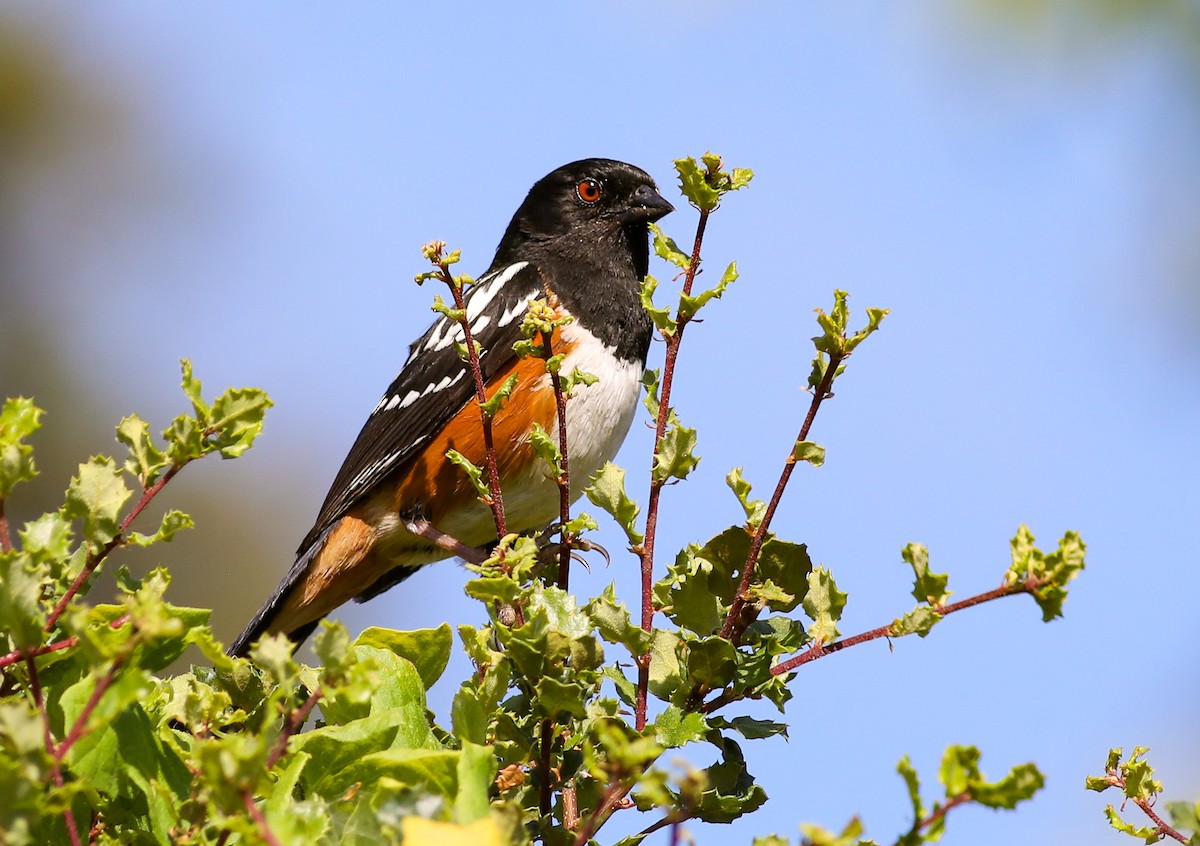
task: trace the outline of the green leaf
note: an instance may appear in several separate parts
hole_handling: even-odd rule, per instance
[[[754,575],[755,582],[771,582],[786,592],[787,598],[765,601],[766,606],[772,610],[785,613],[793,610],[801,601],[808,591],[809,579],[813,566],[805,545],[780,540],[769,533],[760,550],[758,563]]]
[[[809,463],[816,467],[822,466],[825,460],[825,449],[818,444],[808,441],[798,441],[794,444],[791,458],[795,461],[804,461]]]
[[[972,784],[970,792],[972,798],[981,805],[991,808],[1013,809],[1020,802],[1029,800],[1044,787],[1044,777],[1035,764],[1027,763],[1013,767],[1007,775],[998,782]]]
[[[712,211],[718,204],[720,196],[717,190],[708,184],[706,177],[707,173],[694,158],[676,159],[674,163],[679,178],[681,191],[688,201],[702,211]]]
[[[694,712],[685,712],[677,706],[669,705],[659,715],[654,722],[655,739],[662,746],[668,748],[678,748],[692,742],[702,740],[709,729],[703,716]]]
[[[562,454],[557,439],[553,437],[538,423],[534,423],[530,435],[530,441],[537,456],[547,463],[550,469],[552,480],[562,476]]]
[[[196,420],[207,421],[209,413],[209,407],[202,398],[202,383],[194,377],[192,361],[183,357],[180,361],[182,375],[181,382],[182,389],[192,405]]]
[[[730,262],[717,285],[693,296],[681,293],[678,311],[678,317],[680,321],[691,319],[702,308],[712,300],[720,298],[732,282],[736,281],[739,276],[737,269],[736,262]]]
[[[483,469],[473,463],[461,453],[453,449],[446,451],[446,458],[464,471],[480,499],[490,499],[490,486],[484,479]]]
[[[98,550],[119,534],[119,518],[121,509],[131,493],[114,461],[104,456],[97,456],[79,466],[78,474],[73,477],[67,490],[63,514],[70,518],[83,520],[83,533],[93,550]]]
[[[625,532],[631,546],[639,546],[644,540],[643,534],[637,530],[636,523],[640,508],[627,494],[625,486],[625,470],[610,461],[601,467],[591,478],[584,492],[591,502],[612,516]]]
[[[823,567],[817,567],[808,575],[808,588],[802,603],[805,612],[813,622],[808,629],[809,636],[814,640],[827,643],[835,639],[839,633],[836,625],[845,606],[848,595],[838,590],[831,574]]]
[[[1105,813],[1111,827],[1118,831],[1143,840],[1147,844],[1153,844],[1163,840],[1163,835],[1156,826],[1137,826],[1122,820],[1112,804],[1106,806]]]
[[[500,387],[495,390],[491,397],[479,405],[489,418],[493,418],[504,406],[510,397],[518,382],[518,375],[514,373],[507,377]]]
[[[708,722],[711,727],[719,729],[731,729],[737,731],[746,739],[762,739],[773,736],[788,737],[788,728],[787,724],[766,720],[761,720],[745,716],[741,716],[731,719],[727,719],[719,717],[709,717]]]
[[[675,334],[678,328],[676,320],[672,317],[670,309],[660,308],[654,305],[653,295],[657,288],[659,282],[653,276],[647,275],[640,286],[639,297],[642,306],[656,327],[664,337],[669,337]]]
[[[600,636],[608,642],[625,646],[633,656],[643,655],[648,649],[650,642],[650,634],[633,623],[629,609],[616,597],[614,584],[609,584],[599,596],[587,604],[586,612],[593,621]]]
[[[367,646],[389,651],[411,663],[416,670],[425,689],[429,689],[441,677],[448,663],[454,637],[449,624],[444,623],[436,628],[410,631],[400,631],[376,627],[368,627],[354,641],[355,646]]]
[[[130,455],[125,464],[125,469],[137,478],[143,487],[148,487],[155,481],[162,470],[170,464],[164,453],[154,444],[150,434],[149,424],[135,414],[123,418],[116,430],[117,440],[126,446]]]
[[[673,478],[683,480],[693,471],[701,459],[693,454],[697,443],[696,429],[683,426],[678,420],[672,420],[669,424],[654,456],[652,475],[655,480],[661,483]]]
[[[194,522],[190,516],[178,510],[171,510],[163,515],[158,530],[152,535],[146,535],[136,532],[129,532],[126,539],[134,545],[144,547],[160,542],[170,542],[178,531],[194,527]]]
[[[40,573],[27,554],[13,551],[0,555],[0,627],[13,647],[21,649],[41,644],[45,617],[39,603],[42,591]]]
[[[944,604],[952,593],[947,590],[948,574],[938,574],[930,571],[928,551],[924,544],[909,543],[902,550],[902,558],[913,568],[915,579],[912,594],[917,601],[936,607]]]
[[[210,439],[211,447],[219,452],[223,458],[236,458],[249,449],[262,430],[266,411],[274,404],[263,390],[252,388],[230,388],[217,398],[212,408],[212,422],[209,427],[213,434]]]
[[[908,756],[904,755],[897,764],[897,771],[904,780],[909,798],[913,811],[914,820],[922,820],[925,816],[925,807],[921,798],[919,777]]]
[[[686,674],[693,684],[706,686],[710,689],[722,688],[734,679],[737,666],[734,646],[731,641],[716,636],[712,636],[687,643],[686,658]]]
[[[476,743],[486,743],[488,720],[477,691],[465,686],[455,694],[451,709],[451,718],[454,735],[461,740]]]
[[[893,621],[889,627],[889,637],[899,637],[916,634],[923,638],[927,636],[931,630],[942,618],[941,614],[929,606],[918,606],[918,607]]]
[[[767,795],[746,769],[744,758],[739,746],[729,738],[718,738],[715,743],[722,751],[722,761],[703,770],[709,787],[703,791],[700,801],[695,809],[695,818],[714,823],[727,823],[756,810],[766,802]]]
[[[22,442],[40,428],[40,418],[44,412],[35,406],[30,398],[8,398],[0,409],[0,501],[7,498],[16,484],[33,479],[37,474],[32,447]]]
[[[649,227],[653,237],[653,247],[655,254],[684,271],[691,265],[690,255],[684,252],[671,237],[665,234],[658,224],[652,222]]]
[[[678,650],[681,641],[678,635],[665,629],[655,629],[651,636],[649,680],[649,691],[664,701],[670,701],[672,694],[681,688],[683,682]]]
[[[749,495],[752,488],[751,484],[742,477],[742,467],[734,467],[726,477],[726,484],[732,491],[745,512],[748,524],[751,529],[755,528],[762,522],[767,506],[765,501],[757,499],[750,499]]]

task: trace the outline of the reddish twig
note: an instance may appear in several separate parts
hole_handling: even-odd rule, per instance
[[[954,808],[970,802],[971,798],[969,792],[965,791],[948,799],[946,803],[926,817],[915,821],[906,838],[911,839],[921,831],[929,828],[945,817],[948,812]],[[899,846],[903,839],[894,846]]]
[[[573,846],[584,846],[622,804],[623,801],[636,782],[636,779],[630,779],[627,783],[623,781],[617,781],[610,783],[597,806],[585,820],[576,835]]]
[[[751,620],[741,621],[742,616],[760,552],[772,520],[797,462],[795,455],[795,444],[806,440],[822,402],[830,396],[830,390],[838,368],[844,359],[842,355],[830,355],[824,375],[813,393],[808,411],[786,460],[775,489],[762,518],[752,537],[748,554],[736,594],[721,630],[720,637],[730,639],[735,633],[735,627],[743,629]]]
[[[1165,822],[1154,810],[1150,802],[1144,799],[1133,797],[1127,797],[1132,801],[1149,817],[1156,827],[1160,835],[1165,835],[1185,844],[1189,842],[1189,838]],[[1106,776],[1110,784],[1124,790],[1126,786],[1126,779],[1115,771],[1109,771]]]
[[[70,602],[111,551],[124,542],[124,535],[132,523],[171,479],[188,463],[194,459],[188,459],[179,464],[173,464],[151,487],[144,489],[142,496],[123,520],[116,535],[97,552],[90,555],[83,569],[51,612],[44,627],[45,632],[52,630]]]
[[[539,742],[539,783],[538,787],[539,799],[539,811],[543,819],[550,814],[552,807],[552,778],[551,765],[553,733],[553,722],[549,719],[542,720]]]
[[[772,667],[770,671],[771,675],[781,675],[813,661],[857,645],[882,638],[893,637],[889,624],[826,644],[816,642],[799,654]],[[1033,593],[1046,584],[1046,580],[1028,576],[1025,580],[1010,585],[1006,584],[994,589],[957,602],[934,608],[941,618],[980,604],[1016,594]],[[723,693],[703,705],[700,710],[704,713],[711,713],[732,702],[745,697],[727,688]]]
[[[124,656],[120,656],[115,659],[107,672],[100,678],[76,720],[64,739],[57,746],[53,751],[53,756],[57,762],[62,762],[71,748],[85,733],[87,721],[96,708],[107,689],[115,681],[117,672],[124,663]]]
[[[255,822],[264,841],[271,846],[281,846],[280,842],[275,836],[269,827],[262,811],[254,800],[253,794],[248,790],[243,793],[243,803],[251,817]]]
[[[489,493],[487,504],[491,510],[499,539],[508,534],[501,489],[491,418],[481,406],[480,413],[485,452],[485,462],[488,475]],[[477,402],[481,404],[487,402],[488,398],[477,351],[469,323],[465,315],[458,322],[464,333],[465,348],[468,355],[468,366],[473,379]],[[439,250],[434,261],[440,272],[440,277],[449,287],[457,309],[465,312],[465,302],[461,285],[456,283],[449,269],[449,264],[444,261]]]
[[[303,704],[290,715],[281,732],[265,761],[265,769],[270,770],[285,754],[289,740],[298,732],[323,694],[323,690],[319,687],[311,692]]]
[[[652,473],[647,505],[644,538],[641,548],[641,626],[646,633],[652,630],[655,609],[653,603],[654,554],[660,496],[666,480],[656,480]],[[677,314],[676,330],[666,338],[666,351],[660,385],[659,405],[655,431],[653,454],[657,455],[666,431],[669,417],[671,392],[682,335],[691,317]],[[685,276],[682,293],[690,296],[693,283],[700,267],[700,251],[710,210],[701,209],[690,260]],[[639,732],[645,727],[649,678],[649,654],[637,657],[638,679],[636,703],[636,727]]]
[[[0,552],[5,553],[12,551],[13,547],[8,521],[5,511],[5,499],[0,496]]]
[[[0,657],[0,670],[26,658],[30,658],[74,647],[79,643],[79,636],[72,636],[67,638],[27,650],[16,650]],[[125,615],[109,623],[110,628],[119,628],[129,622],[130,616]]]
[[[559,373],[552,370],[549,374],[555,397],[558,421],[558,437],[561,460],[560,465],[561,472],[555,480],[559,491],[560,525],[560,539],[559,562],[557,585],[564,590],[568,590],[571,555],[571,540],[565,527],[570,520],[570,486],[566,404],[567,398],[563,390]],[[551,340],[543,335],[547,354],[551,353]]]
[[[56,786],[62,788],[65,783],[60,764],[60,760],[56,754],[56,746],[51,728],[49,715],[46,709],[36,665],[31,654],[25,657],[29,678],[30,689],[37,709],[42,719],[44,742],[47,751],[51,757],[52,777]],[[71,810],[67,808],[63,812],[64,823],[73,846],[82,846],[78,829]]]

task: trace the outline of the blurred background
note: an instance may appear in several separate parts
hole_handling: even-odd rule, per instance
[[[855,358],[812,433],[830,451],[826,467],[799,471],[774,528],[808,547],[851,595],[843,633],[879,626],[912,606],[902,544],[921,540],[960,598],[996,586],[1008,560],[1008,538],[1026,521],[1046,548],[1072,528],[1089,542],[1089,568],[1073,588],[1064,619],[1044,626],[1032,601],[1017,597],[950,618],[928,638],[867,645],[807,666],[795,683],[790,738],[746,743],[747,758],[773,801],[746,821],[694,830],[699,843],[735,844],[772,831],[795,837],[801,820],[837,827],[862,812],[869,836],[888,844],[908,823],[907,799],[893,765],[907,752],[930,783],[945,744],[978,743],[988,775],[1032,759],[1047,773],[1047,790],[1017,812],[955,811],[947,844],[1120,844],[1082,780],[1101,770],[1108,746],[1146,744],[1172,799],[1200,793],[1197,705],[1200,357],[1200,3],[1176,0],[788,4],[776,3],[378,4],[73,4],[10,0],[0,7],[0,392],[35,396],[49,414],[35,441],[43,476],[9,507],[16,521],[56,505],[77,462],[114,449],[113,426],[134,409],[160,429],[187,406],[178,388],[178,358],[191,358],[210,395],[230,385],[260,385],[276,400],[260,444],[243,460],[190,466],[162,499],[195,515],[200,528],[153,552],[119,557],[137,571],[170,561],[176,603],[213,607],[217,636],[230,640],[282,575],[358,429],[429,319],[430,292],[411,285],[422,242],[437,237],[465,250],[464,270],[480,273],[527,187],[558,164],[596,154],[646,167],[675,198],[671,159],[712,149],[758,176],[713,218],[706,247],[710,270],[737,258],[743,278],[687,335],[676,397],[682,418],[699,429],[702,465],[690,481],[665,492],[661,550],[704,539],[742,517],[721,479],[733,465],[768,492],[805,409],[813,307],[829,307],[834,286],[893,314]],[[479,608],[462,597],[463,569],[451,562],[427,569],[385,597],[339,615],[353,633],[370,624],[412,628],[479,622]],[[616,555],[572,583],[586,597],[613,579],[633,606],[635,564],[608,523],[601,538]],[[650,432],[636,424],[620,460],[635,474],[648,463]],[[442,719],[466,662],[458,655],[430,699]],[[690,240],[696,214],[685,206],[663,223],[680,242]],[[630,810],[605,840],[651,822]]]

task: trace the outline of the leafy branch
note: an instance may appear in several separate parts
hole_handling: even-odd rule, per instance
[[[1106,807],[1105,812],[1110,825],[1116,830],[1140,839],[1147,843],[1153,843],[1168,837],[1181,843],[1194,844],[1200,836],[1200,803],[1174,802],[1167,806],[1174,825],[1169,824],[1153,809],[1163,788],[1162,783],[1154,778],[1154,770],[1144,756],[1149,751],[1147,747],[1137,746],[1128,758],[1124,758],[1122,747],[1109,750],[1103,776],[1088,776],[1085,783],[1087,789],[1100,792],[1116,787],[1122,792],[1126,801],[1132,801],[1153,823],[1152,827],[1137,826],[1124,820],[1111,803]],[[1179,828],[1189,828],[1193,832],[1190,837],[1181,832]]]

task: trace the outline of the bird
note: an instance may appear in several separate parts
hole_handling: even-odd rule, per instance
[[[622,161],[590,157],[558,167],[533,185],[508,224],[487,270],[465,292],[465,316],[480,350],[479,365],[489,395],[514,374],[518,379],[511,395],[491,421],[508,531],[521,533],[549,526],[559,515],[559,490],[545,462],[536,455],[529,436],[536,423],[558,439],[557,406],[544,361],[516,355],[513,344],[524,339],[521,322],[533,301],[542,300],[568,321],[554,332],[552,354],[563,354],[561,373],[578,369],[599,378],[592,384],[579,384],[566,407],[571,501],[581,496],[589,478],[614,456],[633,423],[654,325],[641,304],[640,287],[649,269],[649,225],[674,210],[646,171]],[[494,519],[463,470],[445,457],[452,448],[480,467],[486,459],[473,375],[458,353],[465,336],[461,325],[444,313],[409,348],[408,358],[369,416],[334,479],[315,520],[281,582],[229,648],[230,655],[245,656],[262,635],[280,633],[301,644],[327,614],[350,600],[364,602],[397,585],[421,566],[452,556],[430,538],[437,533],[472,548],[497,542]]]

